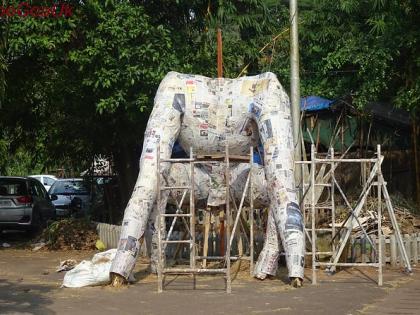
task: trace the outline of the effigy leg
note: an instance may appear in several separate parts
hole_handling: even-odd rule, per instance
[[[268,276],[266,275],[275,276],[278,268],[278,260],[280,252],[279,249],[279,235],[275,222],[273,211],[269,211],[267,222],[266,232],[265,236],[264,245],[262,250],[255,265],[254,272],[254,276],[259,279],[263,280]]]
[[[279,254],[278,247],[278,240],[276,243],[274,235],[282,241],[286,256],[289,277],[293,284],[302,282],[304,271],[305,242],[303,230],[303,219],[297,201],[297,194],[294,182],[294,157],[289,98],[273,73],[267,73],[266,81],[258,84],[266,86],[266,90],[255,97],[254,101],[250,106],[250,111],[259,128],[260,138],[264,148],[264,165],[270,202],[266,241],[255,269],[255,276],[262,279],[265,274],[272,274],[275,270]],[[273,227],[273,220],[276,228]]]
[[[113,285],[118,285],[128,279],[135,265],[140,249],[140,240],[143,236],[149,219],[150,214],[155,206],[157,193],[156,188],[158,179],[156,162],[158,145],[160,148],[160,155],[162,159],[168,159],[171,155],[173,145],[178,136],[181,123],[181,115],[185,106],[185,99],[182,94],[176,94],[174,87],[178,81],[175,73],[169,73],[160,84],[155,101],[154,108],[149,119],[145,134],[142,154],[140,160],[140,171],[133,192],[125,210],[117,253],[113,261],[110,272]],[[166,172],[169,166],[168,163],[162,163],[162,171]]]

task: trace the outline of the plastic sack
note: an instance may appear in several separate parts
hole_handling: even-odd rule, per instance
[[[110,283],[110,269],[111,265],[116,253],[117,249],[111,249],[104,252],[98,253],[94,255],[91,261],[87,261],[85,260],[80,263],[73,269],[67,272],[63,280],[62,287],[75,288],[89,286],[94,286],[106,284]]]

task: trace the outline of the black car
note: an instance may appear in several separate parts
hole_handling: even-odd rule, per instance
[[[20,229],[33,231],[45,226],[48,220],[55,219],[56,215],[54,206],[51,198],[41,183],[35,179],[27,177],[4,177],[0,176],[0,230],[11,229]]]

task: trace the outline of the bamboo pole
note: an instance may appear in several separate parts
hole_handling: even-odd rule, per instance
[[[222,36],[222,32],[220,28],[218,28],[217,31],[217,64],[218,78],[222,78],[223,76],[223,55]]]
[[[250,235],[249,243],[250,255],[250,273],[251,277],[253,275],[254,267],[254,219],[253,190],[252,180],[253,160],[253,148],[251,145],[250,150],[250,186],[249,190],[250,206],[249,213]]]
[[[379,265],[378,270],[378,285],[381,286],[383,285],[383,257],[382,253],[384,249],[383,248],[382,224],[382,203],[381,196],[382,198],[382,193],[381,189],[383,185],[383,179],[381,175],[381,168],[379,164],[381,159],[381,149],[380,145],[377,145],[377,157],[378,161],[377,174],[378,186],[377,184],[378,203],[377,208],[378,222],[377,226],[378,234],[378,256],[379,254],[378,261]]]
[[[336,210],[335,209],[335,185],[334,181],[335,175],[335,166],[334,161],[331,165],[331,204],[332,210],[331,208],[332,214],[331,212],[332,222],[332,251],[335,252],[335,244],[334,240],[336,232],[335,221],[336,220],[335,215]],[[334,147],[330,147],[331,159],[334,159]]]
[[[401,259],[400,258],[400,263],[401,265],[401,260],[403,260],[407,272],[410,273],[412,272],[411,264],[404,246],[399,226],[395,216],[394,208],[393,208],[387,188],[383,179],[383,177],[382,173],[380,174],[383,184],[383,188],[382,188],[388,212],[394,231],[398,245],[400,255]]]
[[[225,173],[226,187],[226,217],[227,221],[226,234],[226,239],[230,240],[231,215],[230,204],[230,177],[229,154],[229,146],[226,140],[226,147],[225,151],[226,157]],[[230,270],[231,266],[230,253],[231,247],[229,241],[227,241],[225,257],[226,261],[226,291],[228,294],[231,293],[231,275]]]
[[[204,239],[203,252],[203,256],[207,256],[208,254],[209,233],[210,229],[210,213],[209,211],[205,211],[204,233]],[[202,266],[204,268],[206,268],[207,264],[207,259],[203,259]]]
[[[156,205],[158,209],[158,246],[158,293],[161,293],[163,290],[163,264],[162,249],[163,251],[162,244],[162,231],[161,231],[164,221],[163,223],[164,218],[161,214],[162,210],[160,207],[161,203],[161,199],[160,176],[160,142],[158,142],[156,153],[157,155],[156,164],[157,188],[156,186],[157,192],[157,198]]]
[[[190,269],[196,269],[196,236],[195,225],[196,221],[195,210],[195,199],[194,175],[194,163],[190,161],[190,216],[191,214],[190,221],[190,237],[191,241],[190,248]],[[196,289],[196,277],[194,273],[193,278],[193,288]],[[190,159],[193,160],[194,156],[192,147],[190,147]]]
[[[247,193],[249,184],[250,183],[251,173],[249,173],[247,177],[246,183],[245,186],[241,199],[239,207],[237,211],[236,217],[234,223],[233,229],[229,240],[230,246],[232,246],[233,239],[236,233],[237,226],[240,218],[244,202],[246,193]]]
[[[312,251],[312,284],[316,284],[317,283],[316,274],[316,239],[315,212],[315,158],[315,148],[313,144],[311,146],[311,168],[310,172],[311,176],[311,187],[312,185],[311,194],[311,231]]]

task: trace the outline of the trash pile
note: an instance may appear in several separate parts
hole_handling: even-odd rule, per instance
[[[420,216],[415,206],[400,196],[393,196],[391,201],[394,209],[395,216],[399,225],[402,234],[420,233]],[[369,195],[359,217],[359,221],[368,234],[376,232],[378,219],[377,216],[377,209],[378,205],[377,198]],[[382,199],[382,211],[383,215],[382,222],[382,233],[386,236],[394,233],[393,228],[384,199]],[[336,221],[339,223],[335,224],[338,228],[341,224],[345,224],[346,219],[352,219],[348,218],[349,212],[348,208],[344,205],[341,207],[337,207]],[[363,236],[363,232],[358,223],[356,221],[353,226],[353,237]],[[356,201],[352,202],[350,201],[353,207],[356,205]]]
[[[96,243],[99,237],[98,236],[94,225],[85,219],[68,218],[54,222],[44,230],[42,236],[46,243],[46,248],[52,250],[91,250],[96,248]]]
[[[415,207],[416,206],[400,196],[396,195],[392,197],[392,202],[394,209],[395,214],[400,227],[402,233],[405,234],[420,233],[420,209]],[[387,211],[385,212],[386,224],[392,226],[389,220]]]

